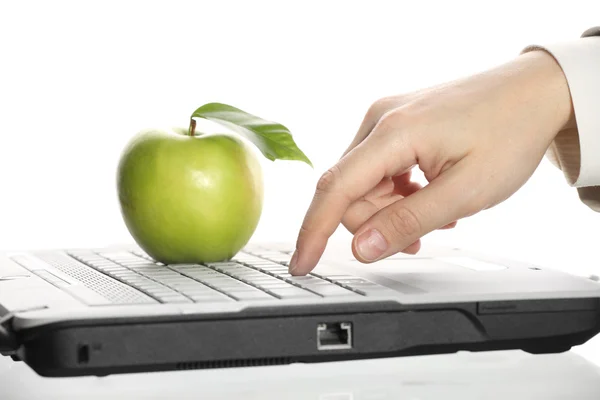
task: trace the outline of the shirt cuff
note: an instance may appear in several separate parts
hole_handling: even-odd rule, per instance
[[[570,90],[575,116],[577,128],[565,130],[559,133],[548,151],[548,158],[563,171],[567,180],[572,186],[581,187],[600,186],[600,38],[600,27],[596,27],[585,32],[582,39],[543,46],[535,45],[527,47],[523,52],[538,50],[545,50],[553,56],[561,67],[565,75]]]

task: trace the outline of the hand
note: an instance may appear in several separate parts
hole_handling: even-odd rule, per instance
[[[407,95],[387,98],[377,101],[368,112],[355,138],[342,158],[322,176],[317,185],[316,192],[300,231],[295,252],[290,263],[290,269],[294,275],[304,275],[314,268],[326,247],[327,241],[341,222],[354,236],[352,244],[353,253],[359,261],[367,263],[382,259],[401,251],[412,253],[418,251],[421,237],[438,228],[452,225],[455,221],[496,205],[509,197],[523,185],[534,172],[557,133],[574,121],[568,85],[561,69],[551,55],[542,51],[534,51],[520,56],[511,62],[474,76]],[[410,180],[410,171],[415,165],[421,169],[429,183],[423,188]]]

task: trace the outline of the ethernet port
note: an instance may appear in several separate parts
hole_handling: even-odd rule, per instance
[[[343,322],[341,323],[322,323],[317,326],[317,346],[318,350],[337,350],[352,349],[352,324],[349,322]]]

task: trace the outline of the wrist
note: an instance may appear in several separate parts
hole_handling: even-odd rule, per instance
[[[563,71],[553,56],[544,50],[535,50],[522,55],[515,61],[522,65],[524,84],[521,88],[527,91],[526,96],[535,109],[535,114],[546,119],[549,134],[553,138],[562,130],[575,126],[575,117],[568,83]]]

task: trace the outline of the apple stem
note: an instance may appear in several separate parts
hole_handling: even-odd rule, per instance
[[[189,132],[189,136],[195,136],[196,123],[195,119],[192,118],[190,121]]]

